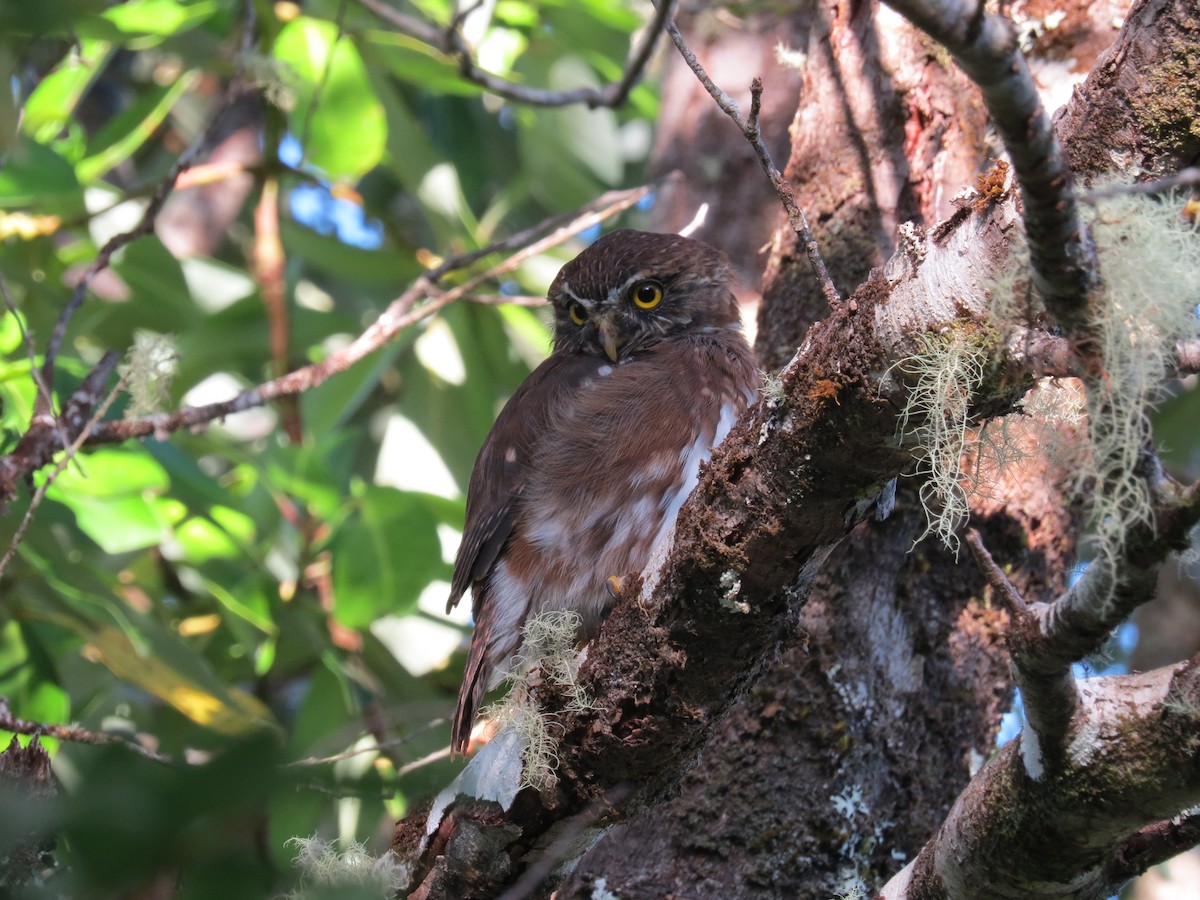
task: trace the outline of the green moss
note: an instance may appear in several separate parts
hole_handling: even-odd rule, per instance
[[[1179,47],[1175,56],[1155,69],[1148,80],[1147,89],[1136,96],[1132,108],[1139,125],[1149,136],[1169,148],[1181,149],[1189,143],[1181,136],[1187,134],[1200,138],[1200,65],[1195,57],[1187,55],[1187,48]]]

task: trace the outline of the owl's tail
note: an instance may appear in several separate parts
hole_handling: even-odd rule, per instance
[[[474,722],[484,695],[488,690],[492,672],[494,630],[490,604],[476,601],[475,606],[476,621],[457,704],[452,730],[452,752],[459,755],[466,755]],[[476,591],[482,593],[487,589],[482,585],[476,585]]]
[[[451,749],[454,754],[466,755],[476,715],[483,697],[486,691],[490,666],[486,665],[485,643],[476,636],[472,643],[464,676],[459,695],[453,723]]]

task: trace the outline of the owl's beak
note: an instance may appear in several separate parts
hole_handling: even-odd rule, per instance
[[[621,342],[617,324],[611,315],[598,318],[597,329],[601,345],[603,346],[606,355],[613,363],[617,362]]]

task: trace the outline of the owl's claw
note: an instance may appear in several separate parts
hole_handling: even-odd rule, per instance
[[[618,599],[623,585],[623,577],[614,575],[607,578],[607,591],[610,597],[614,600]]]

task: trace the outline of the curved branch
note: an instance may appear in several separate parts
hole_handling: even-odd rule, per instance
[[[88,444],[111,443],[152,435],[159,437],[182,428],[193,427],[314,388],[387,344],[405,329],[429,317],[454,302],[473,295],[477,288],[517,268],[526,260],[562,243],[574,235],[631,207],[653,191],[653,184],[629,190],[609,192],[583,214],[576,216],[541,239],[532,240],[542,226],[522,232],[526,243],[508,257],[451,289],[443,291],[436,287],[433,273],[423,274],[350,344],[319,362],[301,368],[242,392],[229,400],[198,407],[186,407],[171,413],[155,414],[124,421],[104,422],[92,431]],[[465,255],[462,260],[473,261],[500,248],[508,248],[511,242],[504,240],[483,251]],[[467,263],[452,259],[435,270],[439,276]]]
[[[1053,779],[1030,779],[1017,741],[1009,743],[983,768],[959,798],[936,837],[925,846],[915,860],[885,886],[880,895],[887,900],[971,897],[975,900],[1006,900],[1013,897],[1039,898],[1098,897],[1113,895],[1139,868],[1193,843],[1199,835],[1193,818],[1166,822],[1200,801],[1200,771],[1193,762],[1200,743],[1200,658],[1148,673],[1092,679],[1080,683],[1080,702],[1065,760]]]
[[[379,0],[357,0],[360,4],[404,34],[423,42],[454,58],[458,63],[461,75],[467,81],[508,100],[539,107],[558,107],[582,103],[591,108],[607,107],[614,108],[623,104],[634,86],[639,82],[654,51],[665,22],[670,21],[678,0],[658,4],[654,17],[644,30],[619,80],[597,88],[591,86],[562,91],[555,91],[525,86],[485,71],[477,66],[458,26],[467,14],[459,14],[449,28],[443,29],[400,12]]]

